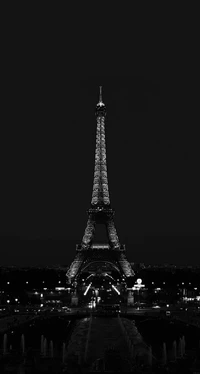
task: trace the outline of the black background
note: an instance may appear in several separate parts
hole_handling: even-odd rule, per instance
[[[6,11],[2,50],[2,73],[3,89],[1,135],[1,207],[0,211],[1,264],[70,263],[75,254],[75,244],[81,241],[87,221],[86,211],[90,203],[93,179],[96,122],[95,107],[98,100],[98,86],[103,85],[103,99],[107,107],[106,134],[108,175],[111,203],[116,211],[115,223],[121,242],[126,244],[129,261],[188,263],[199,263],[199,159],[199,95],[195,22],[190,24],[175,11],[169,18],[161,10],[145,7],[132,13],[126,10],[125,14],[101,9],[90,18],[86,9],[76,11],[63,8],[41,10],[37,9],[10,9]]]

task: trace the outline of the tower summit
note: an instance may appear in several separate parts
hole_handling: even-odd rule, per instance
[[[102,95],[102,86],[100,86],[99,89],[99,101],[96,106],[96,114],[97,118],[99,116],[104,116],[105,118],[106,114],[106,108],[104,102],[103,104]]]
[[[105,106],[104,102],[103,104],[102,95],[102,86],[100,86],[99,89],[100,90],[99,95],[99,100],[98,105],[103,106]]]

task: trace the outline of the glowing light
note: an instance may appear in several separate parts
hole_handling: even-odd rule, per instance
[[[107,273],[104,273],[104,275],[109,277],[114,280],[115,280],[112,276]],[[110,281],[109,283],[111,283]]]
[[[17,303],[18,299],[18,298],[16,298],[15,300]]]
[[[112,284],[112,288],[116,291],[119,296],[120,294],[120,293],[118,289],[113,285]]]
[[[143,285],[142,283],[142,279],[138,278],[140,279],[137,279],[137,280],[133,287],[132,286],[132,290],[138,290],[139,292],[140,289],[145,287],[144,283]]]
[[[84,297],[86,295],[88,291],[92,284],[92,281],[87,287],[85,292],[84,293]]]
[[[43,294],[41,292],[40,297],[43,298]]]
[[[7,283],[8,284],[10,284],[9,280]]]
[[[94,276],[94,273],[93,273],[87,277],[86,280],[90,278],[92,276]]]
[[[7,303],[10,303],[10,300],[7,300]]]

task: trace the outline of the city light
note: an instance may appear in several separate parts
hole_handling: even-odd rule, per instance
[[[5,368],[13,367],[17,350],[20,367],[33,366],[43,366],[44,371],[49,366],[61,367],[70,366],[70,356],[79,352],[71,366],[80,366],[85,362],[89,369],[99,371],[102,366],[114,372],[112,366],[124,366],[138,367],[138,371],[154,371],[178,372],[180,365],[187,371],[187,366],[191,364],[195,373],[199,362],[194,358],[198,342],[193,338],[188,337],[188,330],[196,330],[191,325],[200,327],[200,295],[200,284],[199,280],[200,264],[196,263],[194,268],[187,265],[187,274],[182,274],[178,265],[166,264],[158,264],[159,257],[148,256],[153,264],[147,266],[143,263],[129,263],[126,258],[125,245],[121,245],[115,228],[114,211],[111,207],[110,202],[107,174],[105,128],[105,109],[100,88],[100,97],[96,109],[97,126],[96,133],[95,162],[92,195],[85,232],[82,241],[76,247],[76,254],[72,263],[51,264],[51,242],[44,239],[48,248],[45,255],[46,261],[40,259],[42,266],[38,264],[36,268],[30,257],[30,265],[22,269],[11,265],[8,270],[1,266],[1,286],[5,291],[0,291],[0,304],[5,306],[6,313],[0,313],[2,325],[1,354]],[[108,244],[94,244],[95,230],[99,223],[106,226]],[[42,238],[35,240],[33,245],[23,241],[27,251],[36,252],[36,245],[40,253],[40,247]],[[159,245],[159,252],[165,251],[168,245],[162,236]],[[138,261],[145,261],[145,255],[138,248]],[[175,259],[173,250],[171,258],[178,261],[182,260],[180,251]],[[134,327],[138,317],[144,328]],[[154,345],[159,346],[161,341],[166,341],[159,348],[154,354]],[[125,336],[124,343],[117,342],[121,335]],[[107,345],[114,352],[103,352]],[[116,314],[120,313],[120,308],[123,318],[116,318]],[[163,336],[163,331],[167,328],[168,337]],[[127,202],[125,209],[129,212],[131,208]],[[153,236],[146,246],[155,242]],[[193,260],[188,249],[188,261]],[[72,311],[68,319],[64,312]],[[172,315],[172,319],[166,322],[166,316]],[[24,228],[24,235],[28,235],[28,228]],[[26,275],[30,280],[30,286],[29,281],[23,282]],[[40,234],[46,235],[44,226]],[[153,329],[146,328],[146,321]],[[10,281],[5,281],[9,276],[12,280],[12,286]],[[185,279],[177,285],[176,280]],[[155,331],[159,333],[156,337],[152,336]],[[38,336],[37,342],[33,339],[34,335]],[[73,203],[73,197],[69,196],[69,200]],[[71,309],[62,305],[72,305]],[[32,333],[29,329],[35,325]],[[145,341],[153,346],[146,346]],[[132,200],[137,199],[133,193]],[[81,280],[81,275],[87,277]],[[153,276],[156,281],[150,281]],[[21,313],[14,315],[13,311]],[[66,184],[71,182],[69,177]],[[42,275],[46,280],[41,281]],[[165,261],[161,253],[160,258]],[[116,101],[120,104],[120,98]],[[173,238],[169,238],[169,244]],[[54,247],[58,247],[55,241]],[[161,283],[167,287],[161,287]],[[67,278],[64,282],[65,273]],[[32,357],[28,358],[30,352]],[[62,311],[62,315],[57,314]]]
[[[143,285],[142,282],[142,278],[141,280],[140,278],[136,280],[136,282],[132,288],[132,290],[138,290],[139,292],[140,289],[145,287],[144,283]]]
[[[107,273],[104,273],[104,275],[109,277],[114,280],[115,280],[112,276]],[[109,283],[111,283],[110,281]]]
[[[196,296],[198,297],[183,297],[183,301],[187,301],[185,302],[190,301],[194,301],[195,300],[200,301],[200,296]]]
[[[92,274],[91,274],[85,279],[87,280],[92,276],[94,276],[93,272]]]
[[[112,284],[112,288],[118,293],[119,296],[120,294],[120,293],[118,289],[113,285]]]
[[[87,287],[85,292],[84,293],[84,297],[86,295],[88,291],[92,284],[92,281]]]

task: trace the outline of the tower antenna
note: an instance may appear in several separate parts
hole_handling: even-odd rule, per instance
[[[100,103],[104,102],[102,100],[102,86],[98,87],[100,88],[99,99],[99,103]]]

